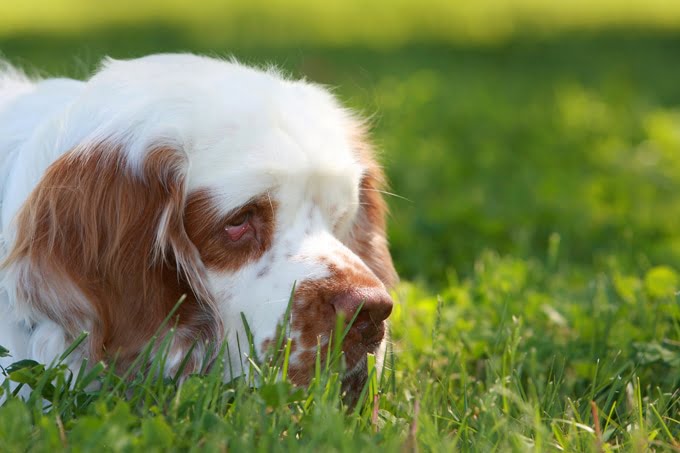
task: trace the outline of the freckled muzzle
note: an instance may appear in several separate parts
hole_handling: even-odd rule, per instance
[[[366,376],[365,361],[366,353],[377,353],[384,340],[386,332],[386,321],[392,312],[393,302],[381,281],[363,265],[337,267],[330,264],[328,277],[304,282],[298,286],[295,293],[291,320],[292,334],[295,339],[291,364],[291,378],[295,384],[304,385],[308,383],[312,375],[318,346],[321,346],[322,360],[325,358],[330,339],[334,336],[338,315],[343,317],[346,328],[351,323],[342,345],[347,374],[353,377],[354,386],[360,391]]]

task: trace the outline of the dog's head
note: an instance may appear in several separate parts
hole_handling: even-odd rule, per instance
[[[287,81],[274,71],[259,71],[233,63],[187,55],[159,55],[131,61],[109,61],[88,83],[43,141],[68,150],[49,166],[18,212],[7,268],[14,285],[16,303],[36,324],[44,321],[59,325],[66,342],[83,330],[90,331],[86,354],[93,358],[116,358],[123,365],[133,360],[183,295],[187,297],[169,324],[177,327],[170,353],[169,368],[177,367],[189,350],[194,351],[188,370],[198,367],[205,343],[225,340],[231,360],[228,373],[239,374],[248,343],[242,317],[246,319],[259,354],[275,345],[291,297],[290,322],[284,335],[293,339],[289,376],[298,385],[310,380],[317,349],[327,347],[340,312],[346,320],[355,319],[343,343],[349,378],[365,372],[366,352],[380,352],[393,303],[387,291],[397,280],[385,239],[385,205],[381,196],[383,178],[359,120],[324,89],[303,81]]]

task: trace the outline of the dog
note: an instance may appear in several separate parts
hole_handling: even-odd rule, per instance
[[[112,363],[123,369],[133,363],[155,334],[174,331],[168,348],[165,374],[198,372],[213,344],[226,346],[225,382],[248,371],[242,364],[250,335],[254,352],[267,354],[282,333],[291,340],[289,375],[293,383],[304,387],[312,377],[317,351],[327,351],[339,315],[352,322],[342,345],[345,365],[344,382],[349,391],[360,391],[367,378],[366,353],[375,353],[379,366],[385,350],[386,323],[394,304],[388,291],[398,282],[385,235],[384,176],[367,137],[366,123],[321,86],[284,77],[275,69],[262,70],[227,61],[188,54],[159,54],[126,61],[106,59],[89,80],[54,79],[32,80],[6,64],[0,71],[0,344],[10,350],[13,357],[0,359],[3,366],[24,358],[50,364],[85,330],[90,334],[66,361],[76,371],[84,359]]]

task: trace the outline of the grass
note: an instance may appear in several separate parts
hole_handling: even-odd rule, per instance
[[[86,76],[103,53],[124,58],[156,51],[187,50],[222,55],[229,53],[255,64],[274,62],[291,72],[334,87],[344,101],[373,118],[375,137],[392,184],[390,232],[394,257],[403,280],[395,294],[398,303],[392,317],[392,348],[376,399],[368,397],[353,410],[343,405],[335,369],[320,369],[309,389],[297,389],[278,377],[285,360],[259,362],[261,386],[241,381],[223,383],[215,371],[179,382],[138,376],[123,382],[103,368],[82,377],[73,390],[66,369],[28,363],[10,373],[11,379],[27,381],[37,388],[27,403],[12,399],[0,408],[0,446],[9,451],[325,450],[346,451],[680,451],[680,227],[680,58],[675,6],[638,2],[646,8],[603,14],[607,1],[564,13],[565,4],[546,14],[538,3],[509,2],[507,22],[475,24],[470,35],[434,24],[429,28],[407,15],[395,15],[399,28],[380,27],[366,35],[322,17],[324,31],[308,26],[308,16],[288,40],[280,30],[254,37],[248,26],[219,34],[209,25],[203,34],[198,19],[154,21],[124,16],[89,26],[76,16],[66,32],[61,21],[42,14],[34,24],[53,23],[40,31],[25,17],[0,33],[0,49],[9,59],[41,73]],[[417,13],[448,23],[437,1]],[[474,14],[486,19],[497,4],[482,2]],[[173,2],[163,14],[179,14],[183,7]],[[93,378],[104,386],[96,391],[85,385]],[[42,397],[53,401],[44,411]],[[337,40],[327,37],[345,31]]]
[[[399,304],[393,318],[394,356],[387,356],[388,367],[380,379],[378,399],[368,398],[353,410],[343,406],[336,371],[319,369],[309,389],[297,389],[279,378],[280,361],[259,364],[261,386],[252,389],[251,382],[222,383],[219,366],[204,376],[192,376],[180,388],[175,380],[138,375],[126,382],[99,368],[102,390],[87,390],[93,372],[69,387],[69,373],[61,366],[45,369],[35,363],[8,373],[14,381],[32,383],[36,390],[27,403],[12,399],[0,409],[0,440],[13,451],[86,450],[130,451],[201,450],[320,450],[357,451],[415,449],[445,451],[455,448],[476,451],[525,451],[532,447],[539,451],[632,451],[677,449],[680,376],[675,372],[680,362],[679,325],[678,307],[674,292],[677,275],[667,267],[654,267],[643,275],[623,275],[617,268],[586,281],[566,272],[554,272],[544,263],[501,256],[487,251],[476,261],[474,271],[466,280],[455,280],[437,297],[416,286],[404,283],[399,290]],[[45,412],[42,399],[46,396],[53,402]]]

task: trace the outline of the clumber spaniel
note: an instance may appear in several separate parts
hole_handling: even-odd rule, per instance
[[[49,364],[84,330],[90,334],[68,363],[76,370],[82,359],[112,361],[122,368],[132,363],[182,296],[187,296],[168,325],[177,328],[169,350],[166,373],[174,373],[187,354],[191,355],[186,372],[195,372],[212,344],[225,341],[231,362],[227,372],[242,374],[243,353],[248,351],[242,313],[248,323],[257,352],[262,353],[275,342],[294,287],[287,336],[292,339],[290,378],[298,386],[310,382],[318,345],[327,346],[339,314],[356,319],[343,344],[346,367],[345,381],[354,391],[366,381],[366,353],[375,353],[380,362],[385,343],[385,324],[393,304],[387,290],[397,282],[385,235],[385,205],[381,196],[384,175],[375,160],[362,121],[321,86],[285,78],[272,69],[261,71],[237,63],[186,54],[166,54],[125,61],[107,59],[87,82],[65,79],[30,80],[6,64],[0,71],[0,343],[14,355],[1,361],[0,366],[26,357]]]

